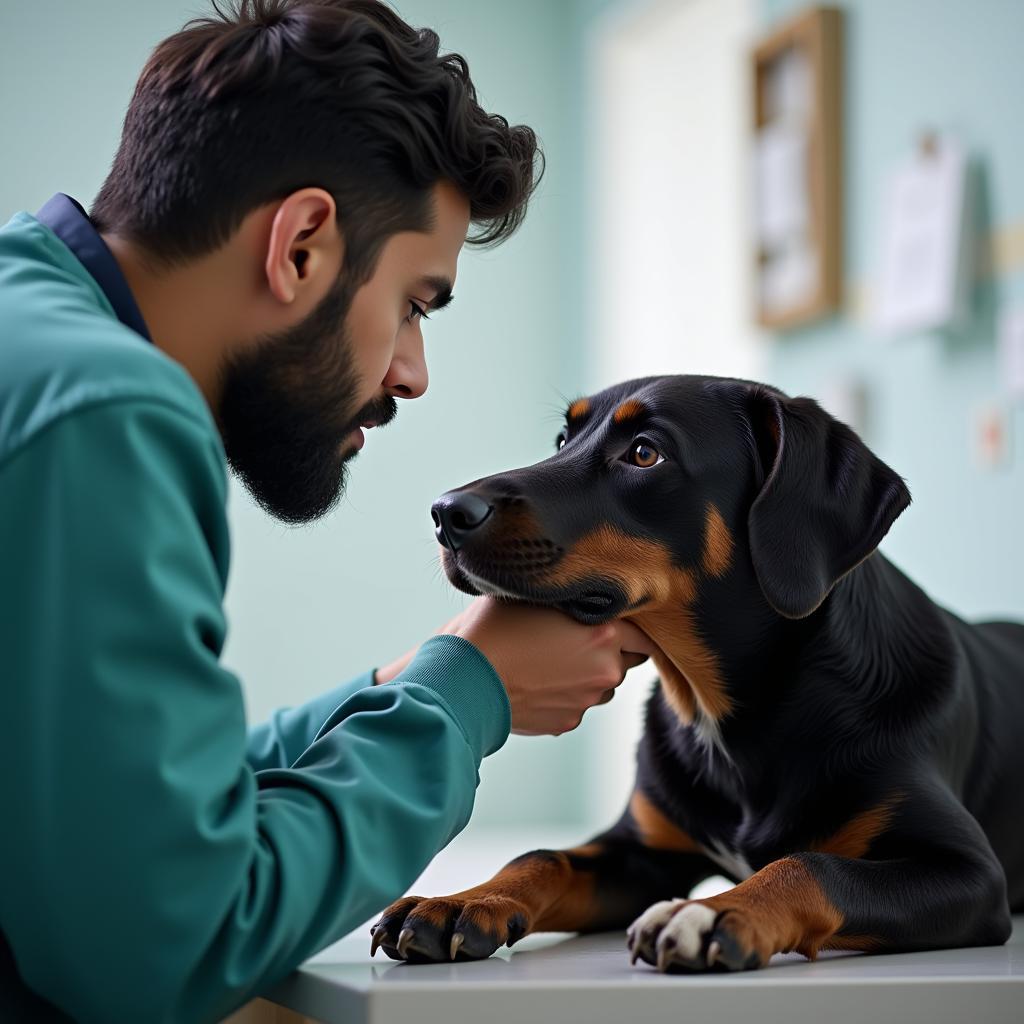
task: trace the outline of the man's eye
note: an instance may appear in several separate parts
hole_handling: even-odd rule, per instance
[[[637,441],[627,455],[626,461],[631,464],[640,468],[650,468],[665,461],[663,456],[649,443],[642,441]]]
[[[410,300],[410,311],[407,317],[405,318],[406,322],[412,323],[418,319],[429,319],[426,309],[415,302]]]

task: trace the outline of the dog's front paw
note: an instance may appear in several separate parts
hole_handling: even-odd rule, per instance
[[[510,946],[530,930],[529,912],[523,904],[504,895],[479,893],[469,897],[454,896],[443,898],[406,897],[391,904],[371,931],[371,957],[379,947],[391,958],[416,963],[474,960],[489,957],[503,944]]]
[[[702,971],[714,969],[741,970],[762,966],[771,955],[770,943],[741,912],[734,910],[716,911],[704,901],[678,899],[654,904],[631,925],[627,932],[627,943],[633,963],[639,958],[663,971],[673,970]]]

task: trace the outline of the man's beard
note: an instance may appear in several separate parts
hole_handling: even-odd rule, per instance
[[[345,320],[352,300],[351,290],[340,277],[306,320],[278,334],[268,335],[256,346],[233,357],[225,367],[218,419],[229,464],[259,505],[276,518],[291,524],[308,523],[333,510],[346,486],[346,461],[356,454],[355,449],[344,451],[341,445],[364,421],[382,425],[394,418],[397,408],[393,397],[380,396],[358,410],[354,406],[360,386],[354,371],[351,339]]]

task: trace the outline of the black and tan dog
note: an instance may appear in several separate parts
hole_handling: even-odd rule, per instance
[[[1004,623],[967,624],[937,605],[874,549],[911,499],[902,479],[814,402],[739,380],[663,376],[630,382],[572,404],[556,455],[536,465],[486,478],[443,496],[433,507],[448,577],[459,588],[559,607],[584,623],[629,617],[655,641],[660,682],[648,705],[634,794],[622,818],[608,831],[574,850],[527,852],[482,885],[443,899],[404,898],[389,907],[374,930],[373,947],[410,962],[481,958],[533,931],[593,931],[626,927],[632,955],[664,969],[742,969],[764,965],[775,952],[795,950],[813,959],[820,948],[888,952],[1003,943],[1010,933],[1010,910],[1024,909],[1024,626]],[[739,884],[708,899],[681,899],[698,881],[719,872]]]

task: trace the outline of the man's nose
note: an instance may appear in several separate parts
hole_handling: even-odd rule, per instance
[[[456,491],[444,494],[433,504],[431,512],[436,528],[437,541],[454,552],[463,546],[469,536],[485,522],[493,511],[493,507],[481,498],[469,492]]]
[[[420,398],[427,390],[429,378],[421,336],[413,339],[409,339],[396,353],[382,384],[386,391],[394,397],[406,399]]]

